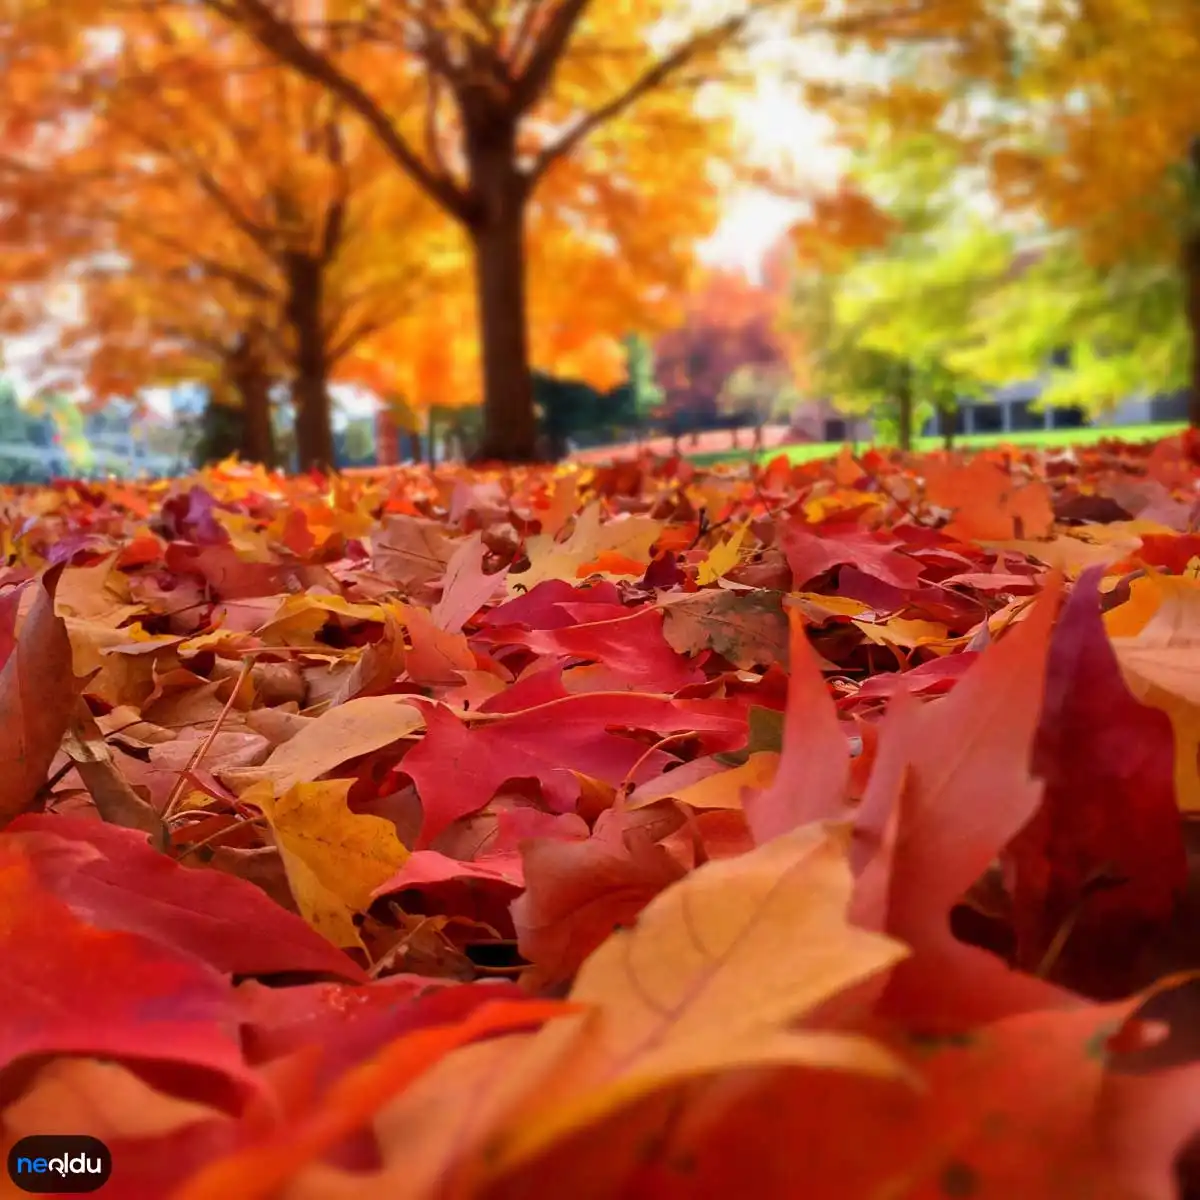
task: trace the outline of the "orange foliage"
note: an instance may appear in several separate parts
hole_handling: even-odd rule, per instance
[[[86,62],[82,41],[67,60],[26,63],[20,72],[28,122],[44,121],[38,139],[24,139],[20,157],[0,165],[15,202],[2,233],[13,253],[9,277],[27,286],[4,307],[5,328],[22,333],[41,322],[38,298],[73,287],[76,312],[51,353],[58,368],[81,370],[96,395],[127,394],[145,385],[195,377],[220,387],[233,345],[252,332],[274,378],[297,380],[317,372],[319,385],[338,377],[356,346],[450,286],[462,289],[461,258],[434,206],[389,169],[377,142],[315,85],[275,65],[248,38],[217,28],[201,15],[147,11],[122,22],[123,42],[99,67]],[[85,132],[53,135],[47,124],[71,114]],[[100,67],[106,72],[103,106],[94,103]],[[17,23],[7,33],[15,41],[31,32]]]

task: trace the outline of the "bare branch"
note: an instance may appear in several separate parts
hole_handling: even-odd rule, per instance
[[[570,154],[582,141],[598,128],[615,118],[684,67],[705,49],[731,39],[745,26],[751,14],[747,10],[713,27],[698,32],[643,72],[630,86],[604,104],[583,116],[574,126],[540,153],[528,173],[530,185],[534,184],[555,161]]]
[[[305,77],[321,85],[340,99],[365,122],[388,152],[419,186],[446,211],[462,222],[468,214],[468,198],[451,180],[438,176],[413,149],[398,128],[370,95],[323,54],[303,39],[292,24],[276,16],[262,0],[202,0],[206,7],[239,26],[260,46]]]
[[[439,124],[439,113],[441,94],[440,81],[436,75],[430,74],[428,82],[425,116],[425,133],[426,153],[434,164],[435,169],[442,178],[450,178],[450,171],[441,147]]]
[[[526,112],[542,97],[552,78],[555,68],[563,55],[578,24],[587,9],[590,0],[564,0],[532,47],[527,66],[514,83],[513,99],[518,113]]]
[[[524,0],[524,7],[519,18],[514,17],[513,21],[516,25],[516,31],[509,48],[509,60],[511,69],[515,72],[521,69],[521,64],[531,45],[533,32],[536,27],[538,14],[543,5],[543,0]]]

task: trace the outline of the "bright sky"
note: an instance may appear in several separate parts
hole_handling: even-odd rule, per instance
[[[825,119],[802,106],[779,84],[765,80],[755,97],[746,101],[739,115],[749,154],[773,160],[785,156],[798,179],[819,189],[834,184],[840,171],[841,157],[828,143]],[[701,250],[705,260],[727,266],[740,266],[756,274],[763,255],[800,213],[800,204],[758,190],[744,189],[734,196],[718,231]]]

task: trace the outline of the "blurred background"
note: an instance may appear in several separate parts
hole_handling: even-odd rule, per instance
[[[914,448],[1008,440],[1052,447],[1110,436],[1151,439],[1200,422],[1200,158],[1185,65],[1200,47],[1200,10],[1186,0],[1010,0],[500,0],[429,5],[406,0],[163,0],[136,6],[105,0],[10,0],[0,24],[6,95],[0,120],[0,481],[37,482],[60,476],[164,476],[234,454],[290,470],[445,460],[600,458],[639,447],[706,460],[778,453],[808,458],[848,440]]]

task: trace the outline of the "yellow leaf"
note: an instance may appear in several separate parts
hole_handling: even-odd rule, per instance
[[[612,934],[582,966],[570,999],[592,1006],[590,1012],[544,1027],[517,1058],[512,1070],[536,1075],[555,1059],[559,1066],[543,1078],[532,1105],[518,1110],[488,1146],[490,1168],[501,1174],[566,1136],[598,1123],[608,1114],[662,1088],[687,1078],[757,1066],[787,1064],[902,1078],[906,1070],[882,1046],[862,1036],[792,1029],[796,1020],[836,994],[895,964],[909,952],[900,942],[851,926],[845,916],[853,885],[846,855],[847,834],[839,827],[810,824],[743,855],[707,863],[658,895],[642,912],[635,927]]]
[[[269,621],[256,631],[256,635],[265,642],[289,645],[305,645],[312,643],[331,615],[343,616],[351,621],[383,622],[384,610],[380,605],[356,604],[331,594],[304,593],[285,597]]]
[[[230,539],[230,544],[243,561],[265,563],[277,561],[277,557],[270,544],[269,531],[257,529],[258,522],[254,518],[221,509],[214,509],[213,514],[217,522],[225,529]]]
[[[346,800],[353,780],[336,780],[296,784],[279,796],[270,780],[260,782],[243,794],[241,799],[260,808],[273,829],[290,888],[300,912],[313,928],[341,948],[363,947],[352,915],[365,912],[372,902],[372,892],[397,872],[409,856],[392,822],[380,817],[351,813]]]
[[[748,521],[741,525],[731,537],[711,551],[698,565],[697,582],[701,585],[712,583],[724,576],[738,565],[740,549],[749,525]]]
[[[69,566],[62,572],[55,594],[55,612],[65,618],[74,618],[117,629],[131,617],[145,612],[144,606],[130,603],[131,597],[128,576],[113,569],[119,553],[114,552],[92,566],[82,567]]]
[[[882,498],[877,495],[853,489],[838,489],[827,494],[818,496],[807,501],[802,505],[805,518],[810,524],[816,524],[839,512],[857,508],[867,504],[875,504],[882,503]]]
[[[1046,541],[1014,540],[978,542],[986,549],[995,551],[1006,550],[1024,554],[1074,579],[1086,568],[1095,565],[1106,566],[1125,557],[1140,544],[1140,540],[1132,539],[1128,542],[1113,541],[1100,545],[1069,535],[1062,535]]]
[[[937,642],[948,637],[948,629],[944,624],[916,619],[895,618],[883,624],[854,619],[853,623],[870,640],[879,645],[891,645],[909,649],[922,645]]]
[[[563,528],[569,518],[578,509],[580,479],[577,468],[559,469],[554,478],[553,488],[548,507],[540,516],[543,534],[553,537]]]
[[[527,539],[526,547],[531,567],[519,574],[508,574],[508,594],[515,595],[531,589],[541,582],[552,578],[576,582],[578,568],[593,561],[606,552],[612,552],[649,565],[649,549],[659,535],[662,527],[660,522],[645,516],[626,517],[601,523],[599,503],[588,506],[578,515],[572,535],[561,544],[545,533]]]
[[[750,755],[745,763],[710,775],[693,783],[671,789],[672,772],[636,791],[627,804],[630,810],[648,806],[667,797],[699,809],[740,809],[742,805],[742,789],[747,788],[766,788],[774,778],[780,755],[771,751],[759,751]]]
[[[791,594],[789,604],[794,605],[809,621],[819,625],[824,624],[833,618],[841,616],[853,618],[870,611],[870,606],[864,602],[848,597],[803,592]]]
[[[1166,713],[1171,720],[1175,741],[1175,784],[1177,803],[1184,812],[1200,812],[1200,627],[1200,581],[1153,572],[1132,582],[1130,600],[1107,613],[1105,622],[1126,683],[1139,700]]]
[[[1130,585],[1129,599],[1106,612],[1103,617],[1105,627],[1110,637],[1136,637],[1157,612],[1163,600],[1163,589],[1158,581],[1163,576],[1153,572],[1147,576],[1134,579]]]
[[[424,727],[424,714],[407,696],[385,695],[355,698],[332,708],[313,720],[303,732],[278,746],[261,766],[243,773],[242,778],[269,779],[283,792],[296,783],[313,781],[351,759],[383,747]]]

